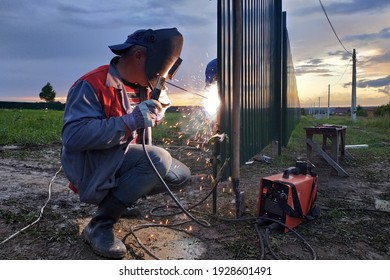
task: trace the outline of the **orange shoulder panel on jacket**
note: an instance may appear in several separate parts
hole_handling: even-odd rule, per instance
[[[109,66],[110,65],[105,65],[97,68],[91,71],[84,75],[81,79],[87,81],[91,85],[95,92],[101,104],[105,114],[106,118],[120,116],[125,114],[122,104],[122,98],[119,90],[113,87],[106,86],[106,82]]]

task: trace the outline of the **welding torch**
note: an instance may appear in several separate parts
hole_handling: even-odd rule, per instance
[[[164,87],[166,82],[166,77],[162,75],[159,75],[156,84],[152,91],[151,95],[151,99],[158,100],[160,96],[161,91]],[[169,71],[168,70],[167,78],[172,79],[175,74],[177,71],[182,61],[183,60],[179,57]]]
[[[199,96],[205,99],[209,99],[205,96],[188,90],[182,87],[176,85],[168,81],[166,81],[166,77],[164,76],[159,76],[157,80],[156,85],[153,89],[152,93],[151,94],[151,99],[158,100],[160,96],[161,91],[164,87],[166,83],[177,88],[189,93]],[[167,76],[171,80],[177,71],[182,61],[183,60],[179,57],[175,63],[171,68],[168,73]]]
[[[182,90],[188,93],[190,93],[201,97],[205,99],[207,99],[209,98],[205,96],[195,92],[190,91],[184,88],[179,86],[167,81],[166,83],[177,88]]]

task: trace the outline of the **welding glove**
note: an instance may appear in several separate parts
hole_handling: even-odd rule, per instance
[[[156,124],[156,126],[161,124],[163,122],[165,115],[165,110],[163,107],[162,111],[157,114],[156,119],[155,126]]]
[[[156,121],[156,125],[158,125],[162,123],[165,116],[165,113],[167,109],[171,106],[171,101],[168,96],[167,91],[167,89],[165,89],[161,91],[158,102],[162,105],[162,108],[158,114],[157,115]]]
[[[158,101],[150,99],[152,100],[147,100],[142,102],[134,109],[132,113],[122,116],[123,120],[127,126],[131,131],[136,131],[134,130],[156,126],[157,116],[162,109],[161,105]]]

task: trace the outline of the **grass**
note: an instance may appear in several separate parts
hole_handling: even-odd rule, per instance
[[[330,118],[316,119],[310,116],[302,116],[300,122],[294,130],[289,144],[294,144],[294,140],[302,139],[305,133],[303,128],[307,126],[311,126],[319,124],[346,125],[347,127],[347,144],[378,144],[378,136],[381,140],[390,142],[390,117],[379,117],[371,118],[363,117],[359,118],[354,122],[348,117],[334,116]]]
[[[354,150],[354,155],[359,152],[359,166],[362,160],[366,165],[371,164],[374,157],[378,157],[382,162],[390,159],[390,117],[372,118],[358,118],[356,122],[352,122],[349,117],[332,117],[328,119],[316,119],[310,116],[302,116],[301,120],[294,130],[287,147],[283,148],[282,156],[274,158],[273,164],[284,167],[289,166],[295,161],[294,156],[300,153],[306,153],[305,134],[304,127],[319,124],[340,124],[348,126],[346,138],[347,144],[369,144],[369,149]],[[0,110],[0,145],[49,144],[61,142],[60,135],[63,111],[39,110]],[[383,251],[387,244],[386,231],[373,231],[367,234],[365,230],[368,222],[364,219],[359,219],[355,222],[356,212],[348,212],[336,209],[332,209],[324,213],[319,223],[323,224],[323,233],[319,234],[318,229],[321,225],[301,228],[306,235],[315,235],[318,244],[325,246],[334,242],[333,238],[337,237],[338,243],[348,245],[356,243],[360,235],[364,237],[368,245]],[[167,113],[163,125],[153,128],[153,135],[155,139],[164,139],[168,141],[174,141],[175,145],[179,144],[181,113]],[[234,252],[237,259],[256,258],[257,250],[250,248],[255,248],[231,238],[230,240],[224,241],[227,249]],[[291,235],[273,236],[271,247],[284,254],[283,247],[295,241],[291,241]],[[244,236],[253,236],[252,228],[239,225],[230,227],[226,233],[229,237]],[[27,212],[20,212],[19,216],[0,211],[0,216],[3,215],[8,223],[28,222],[32,218]],[[70,231],[53,230],[54,240],[70,242],[77,237],[77,229]],[[374,182],[380,178],[381,182],[387,181],[382,177],[386,172],[379,169],[377,171],[367,168],[360,176],[370,182]],[[370,223],[378,224],[385,229],[387,220],[378,218],[368,224],[372,229],[379,228]],[[340,208],[339,202],[335,200],[329,200],[326,205],[331,208],[333,205]],[[246,196],[247,203],[252,200],[256,203],[257,196],[250,197]],[[248,168],[258,168],[262,166],[267,167],[267,165],[247,165]],[[36,151],[21,151],[31,158],[31,153]],[[350,251],[346,256],[355,256],[356,252]],[[0,150],[0,156],[5,156],[6,152]],[[383,198],[388,200],[390,196],[386,193]],[[53,160],[58,160],[58,156],[52,156]],[[56,216],[51,216],[52,220],[56,220]],[[347,207],[343,203],[342,207]],[[44,234],[40,232],[36,234]]]
[[[369,118],[365,117],[358,117],[356,121],[352,121],[350,117],[338,116],[332,116],[329,118],[317,119],[310,116],[302,116],[300,122],[294,130],[287,146],[287,149],[293,150],[302,145],[302,139],[305,139],[305,134],[304,127],[320,124],[345,125],[347,126],[346,139],[346,144],[349,145],[368,144],[369,149],[356,150],[356,153],[359,153],[363,155],[366,153],[370,155],[370,157],[375,156],[390,158],[390,116]]]
[[[29,110],[7,109],[0,109],[0,145],[25,145],[61,143],[61,131],[63,111],[47,110]],[[172,141],[177,138],[180,130],[180,113],[167,113],[163,125],[156,126],[153,130],[153,137],[156,139],[163,139],[168,141]]]
[[[63,111],[45,110],[34,110],[0,109],[0,145],[17,145],[36,144],[61,143],[61,127]]]
[[[165,116],[163,123],[153,128],[153,139],[158,142],[161,141],[165,143],[168,143],[177,142],[178,137],[180,137],[180,133],[181,129],[180,125],[182,121],[182,118],[180,113],[176,112],[169,112],[171,113],[166,113]]]
[[[303,127],[319,124],[325,124],[347,125],[346,144],[369,144],[369,149],[356,150],[367,158],[378,157],[390,158],[390,116],[370,118],[360,117],[354,122],[348,117],[333,116],[329,119],[316,119],[310,116],[302,116],[300,122],[293,131],[287,146],[278,160],[281,165],[285,165],[284,161],[291,161],[288,156],[299,149],[302,150],[302,139],[305,139],[304,131]],[[13,145],[46,144],[61,143],[61,128],[63,111],[45,110],[18,110],[0,109],[0,145]],[[181,144],[180,137],[181,137],[180,126],[182,119],[181,113],[167,113],[165,118],[163,124],[153,128],[153,137],[157,142]]]

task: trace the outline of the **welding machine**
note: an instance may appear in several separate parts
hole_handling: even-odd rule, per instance
[[[295,227],[304,221],[309,219],[313,219],[319,215],[319,211],[315,204],[317,194],[318,176],[313,170],[312,166],[308,166],[307,162],[301,161],[297,161],[296,166],[288,168],[282,173],[262,178],[260,184],[260,189],[258,199],[257,216],[263,224],[272,223],[273,220],[285,225],[284,232],[287,232],[291,228]]]

